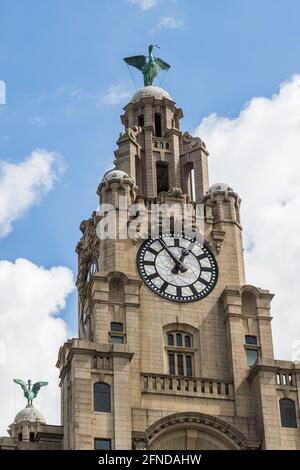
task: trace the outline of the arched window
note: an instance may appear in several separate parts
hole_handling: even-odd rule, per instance
[[[104,412],[108,413],[111,412],[111,402],[110,385],[105,383],[99,382],[98,382],[94,384],[94,411],[99,412]]]
[[[280,404],[281,426],[284,427],[293,428],[297,428],[296,410],[294,401],[289,399],[281,399],[279,403]]]
[[[166,337],[168,358],[169,374],[172,375],[184,376],[189,377],[193,376],[193,348],[192,350],[193,339],[191,335],[184,332],[175,332],[168,332]]]

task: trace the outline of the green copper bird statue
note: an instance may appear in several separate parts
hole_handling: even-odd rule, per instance
[[[36,398],[41,387],[44,386],[48,385],[48,382],[43,381],[39,382],[37,382],[31,387],[31,380],[28,380],[28,384],[26,384],[23,380],[19,379],[14,379],[14,382],[20,385],[23,390],[25,398],[27,399],[27,406],[32,406],[33,399]]]
[[[144,85],[148,86],[152,85],[154,80],[159,73],[159,72],[164,70],[168,70],[172,67],[160,58],[153,56],[153,50],[155,47],[158,48],[160,47],[156,45],[150,45],[148,49],[150,54],[147,57],[143,55],[135,56],[124,58],[125,63],[136,68],[142,72],[144,79]]]

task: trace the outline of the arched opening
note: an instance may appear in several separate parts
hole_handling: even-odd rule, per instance
[[[174,414],[161,419],[155,423],[146,431],[147,449],[150,450],[229,450],[237,450],[246,448],[246,438],[236,428],[218,418],[200,413],[192,412]]]
[[[157,162],[156,167],[157,190],[157,195],[162,192],[167,192],[169,189],[169,179],[168,168],[168,164],[163,162]]]
[[[142,114],[138,116],[138,126],[140,127],[144,127],[144,115]]]
[[[94,384],[94,411],[99,412],[103,412],[107,413],[111,412],[111,402],[110,385],[105,383],[99,382],[98,382]]]
[[[124,303],[125,298],[124,285],[124,284],[123,280],[119,277],[115,277],[110,280],[109,285],[109,302],[115,303]]]
[[[189,197],[191,201],[196,201],[195,177],[194,166],[192,162],[188,162],[184,167],[184,174],[186,190],[187,194]]]
[[[256,301],[256,297],[254,293],[250,291],[244,291],[242,294],[242,313],[246,315],[256,315],[257,311]]]
[[[162,135],[162,117],[160,113],[155,113],[155,133],[156,137],[161,137]]]

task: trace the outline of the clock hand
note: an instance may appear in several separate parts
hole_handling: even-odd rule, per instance
[[[163,239],[159,239],[159,241],[163,247],[168,253],[171,258],[175,263],[176,266],[178,266],[178,270],[179,270],[182,272],[186,272],[188,269],[172,252],[169,248],[168,246]]]
[[[179,262],[183,263],[182,262],[184,259],[190,252],[188,249],[183,248],[182,253],[179,259]],[[176,263],[172,270],[172,273],[177,274],[178,274],[179,268],[177,264]]]

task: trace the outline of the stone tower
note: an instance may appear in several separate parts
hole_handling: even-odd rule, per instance
[[[170,236],[166,242],[125,238],[99,239],[96,229],[105,215],[94,212],[91,217],[81,223],[82,237],[77,246],[78,262],[78,338],[70,340],[60,349],[57,365],[60,369],[62,419],[65,449],[269,449],[300,448],[299,417],[300,370],[293,363],[275,360],[273,354],[270,305],[273,296],[270,292],[245,283],[242,229],[240,218],[240,198],[229,185],[221,183],[209,187],[208,172],[208,152],[204,141],[180,130],[182,111],[166,91],[154,86],[146,86],[133,96],[121,117],[124,129],[118,138],[114,169],[105,174],[98,188],[101,205],[110,204],[120,218],[132,204],[137,203],[147,212],[151,203],[202,204],[204,208],[204,248],[190,249],[190,241]],[[126,205],[120,205],[120,195],[126,200]],[[198,280],[191,280],[195,272]]]

